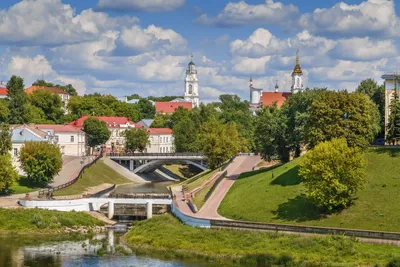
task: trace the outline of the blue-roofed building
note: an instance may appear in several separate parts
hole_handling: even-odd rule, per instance
[[[137,124],[146,129],[149,128],[150,128],[150,127],[154,120],[152,119],[144,119],[140,121]]]
[[[54,131],[50,130],[45,132],[45,131],[40,130],[33,126],[27,125],[22,125],[18,126],[12,126],[12,135],[11,139],[12,145],[12,150],[11,152],[13,163],[17,168],[17,169],[22,176],[23,172],[20,168],[20,165],[18,159],[18,155],[20,150],[25,142],[47,142],[51,143],[55,142],[54,137]]]

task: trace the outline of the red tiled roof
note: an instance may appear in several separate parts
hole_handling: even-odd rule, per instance
[[[54,130],[55,133],[60,132],[71,133],[75,133],[82,132],[80,128],[75,127],[71,125],[61,125],[43,124],[36,124],[35,126],[41,130]]]
[[[147,131],[148,131],[150,135],[165,134],[172,134],[172,129],[168,128],[148,128]]]
[[[8,89],[6,88],[0,88],[0,95],[2,95],[3,96],[8,94]]]
[[[277,102],[277,106],[280,107],[282,106],[284,102],[288,99],[288,97],[292,95],[292,93],[288,92],[263,92],[261,98],[261,103],[263,106],[267,106],[271,105],[275,102]]]
[[[38,90],[46,90],[56,94],[61,94],[68,95],[68,92],[65,91],[57,87],[53,87],[39,86],[32,86],[26,89],[25,90],[26,93],[31,93]]]
[[[128,123],[132,125],[135,125],[136,128],[141,128],[133,122],[128,118],[124,117],[120,117],[110,116],[112,117],[104,116],[92,116],[93,117],[101,120],[107,123],[107,126],[110,128],[120,128],[118,127],[122,124],[126,124]],[[91,116],[83,116],[82,117],[68,124],[69,125],[76,127],[83,127],[84,121]],[[114,125],[115,123],[115,127]]]
[[[180,107],[182,107],[185,109],[191,110],[192,108],[192,103],[190,102],[157,102],[155,103],[156,113],[172,113],[177,109]]]

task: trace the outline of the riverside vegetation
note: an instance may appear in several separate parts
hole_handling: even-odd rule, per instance
[[[221,230],[196,228],[185,225],[171,215],[164,215],[140,222],[123,237],[126,243],[137,248],[158,250],[182,258],[188,258],[192,257],[205,259],[209,261],[222,261],[240,264],[263,266],[375,266],[383,266],[400,256],[400,248],[391,246],[364,244],[352,239],[340,236],[312,237],[304,237],[274,233],[245,231]]]

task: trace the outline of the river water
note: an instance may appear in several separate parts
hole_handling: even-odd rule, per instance
[[[75,241],[49,241],[18,237],[0,237],[0,266],[3,267],[21,267],[25,266],[34,267],[86,266],[117,267],[121,266],[160,267],[207,266],[220,266],[222,265],[208,263],[202,260],[186,261],[165,259],[167,255],[158,255],[154,252],[143,255],[137,255],[119,241],[121,234],[116,234],[112,229],[108,232],[100,234],[90,239]]]

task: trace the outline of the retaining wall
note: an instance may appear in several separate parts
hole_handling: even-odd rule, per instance
[[[208,228],[212,227],[211,226],[211,221],[207,219],[204,219],[192,217],[185,214],[180,211],[176,206],[174,202],[172,202],[172,208],[171,210],[174,215],[181,220],[184,224],[195,227]]]

